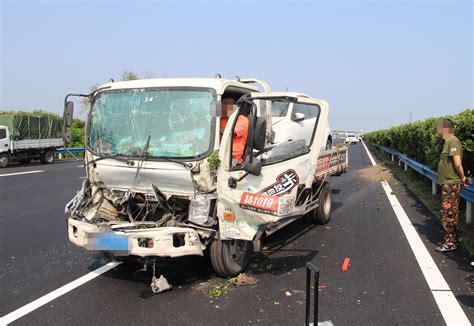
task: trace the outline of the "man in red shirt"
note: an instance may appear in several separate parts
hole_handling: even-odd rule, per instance
[[[239,115],[234,130],[232,149],[232,167],[243,163],[243,155],[247,141],[249,120],[248,119],[248,112],[243,112],[243,114]],[[226,98],[222,100],[222,116],[220,119],[220,132],[221,138],[229,117],[233,112],[234,101],[232,98]]]
[[[238,116],[237,122],[235,126],[233,138],[232,155],[233,166],[238,164],[242,164],[243,160],[243,155],[245,148],[247,140],[248,134],[248,128],[249,122],[248,117],[242,114]]]

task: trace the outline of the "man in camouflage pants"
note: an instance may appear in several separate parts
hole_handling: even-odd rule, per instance
[[[462,163],[463,150],[460,141],[454,134],[454,125],[452,121],[448,119],[440,119],[437,124],[437,132],[442,136],[445,141],[438,166],[438,178],[442,186],[442,224],[445,231],[444,243],[436,248],[436,251],[443,252],[456,250],[458,246],[457,226],[459,222],[459,196],[462,185],[468,185],[468,180],[464,174]]]

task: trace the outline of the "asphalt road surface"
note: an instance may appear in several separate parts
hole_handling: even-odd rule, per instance
[[[274,325],[304,325],[305,315],[305,264],[310,261],[320,269],[319,321],[330,321],[335,325],[442,325],[446,323],[440,309],[444,302],[437,302],[402,229],[387,194],[381,184],[380,167],[373,167],[362,144],[350,146],[350,172],[330,180],[333,191],[332,221],[324,226],[312,226],[304,221],[297,221],[266,239],[263,253],[254,255],[247,273],[257,277],[257,285],[236,287],[215,276],[206,256],[159,262],[157,274],[164,274],[173,286],[171,291],[153,295],[150,288],[151,271],[137,271],[143,267],[136,264],[122,264],[13,321],[14,325],[102,324],[107,325],[153,324],[160,325],[247,325],[251,324]],[[107,259],[74,246],[68,241],[64,205],[73,197],[83,181],[84,173],[81,162],[65,161],[49,165],[12,166],[0,171],[0,316],[4,316],[108,263]],[[393,192],[408,216],[467,318],[474,323],[474,275],[465,252],[445,254],[434,253],[434,247],[442,238],[442,229],[433,215],[400,184],[387,176]],[[345,257],[350,259],[349,269],[345,273],[341,268]]]

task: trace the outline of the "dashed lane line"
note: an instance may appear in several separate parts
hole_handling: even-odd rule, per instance
[[[390,202],[405,235],[413,252],[438,307],[447,325],[471,325],[471,324],[458,302],[423,242],[397,198],[393,193],[391,188],[386,180],[380,182]],[[373,166],[377,165],[370,152],[364,142],[362,142]]]
[[[0,318],[0,325],[7,325],[24,316],[42,306],[80,286],[90,281],[104,273],[118,266],[121,262],[113,261],[71,282],[55,290],[20,308]]]
[[[1,174],[0,173],[0,177],[4,177],[18,175],[29,174],[45,172],[45,170],[35,170],[33,171],[29,171],[13,173]]]

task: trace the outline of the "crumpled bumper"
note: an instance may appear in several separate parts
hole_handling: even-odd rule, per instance
[[[205,247],[200,241],[198,234],[194,229],[179,227],[170,227],[139,229],[122,229],[119,231],[115,231],[109,227],[101,227],[88,223],[69,218],[68,221],[68,233],[70,241],[79,246],[91,251],[111,251],[118,256],[124,256],[131,255],[143,257],[149,256],[172,257],[177,257],[189,255],[198,255],[202,256]]]

